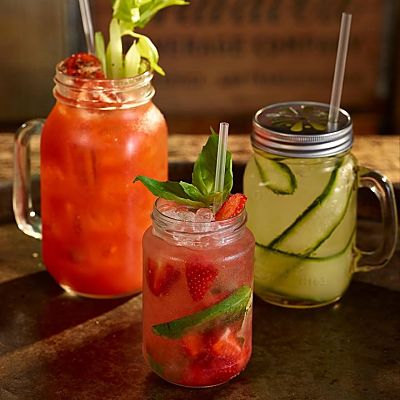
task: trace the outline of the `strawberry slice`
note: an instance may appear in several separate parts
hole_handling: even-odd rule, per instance
[[[191,332],[182,337],[182,346],[184,350],[185,354],[187,354],[189,357],[194,358],[198,356],[204,351],[204,338],[202,333],[196,332]]]
[[[198,301],[202,300],[207,292],[210,288],[214,280],[218,274],[218,270],[211,264],[205,264],[198,261],[191,260],[186,262],[186,278],[189,290],[190,295],[194,301]]]
[[[84,53],[77,53],[72,55],[66,59],[61,63],[60,70],[65,74],[76,77],[86,79],[106,79],[104,72],[102,70],[102,66],[100,60],[92,54]]]
[[[205,354],[191,362],[184,372],[182,378],[182,384],[188,386],[211,386],[223,383],[238,375],[245,366],[245,359],[239,361],[225,358],[218,358]]]
[[[216,338],[211,347],[212,351],[215,356],[220,357],[225,359],[236,360],[240,357],[242,352],[243,338],[237,338],[237,334],[233,332],[231,328],[227,327],[221,335]]]
[[[148,261],[146,271],[147,283],[150,290],[154,295],[158,297],[163,296],[167,294],[169,290],[179,278],[181,273],[170,264],[160,264],[155,261],[149,258]]]
[[[189,364],[182,375],[182,384],[189,386],[207,386],[219,384],[227,381],[241,372],[244,368],[250,356],[251,350],[251,346],[245,346],[243,338],[237,336],[234,329],[229,326],[227,326],[202,333],[192,333],[183,338],[184,348],[185,354],[190,355]]]
[[[218,211],[215,216],[215,220],[218,221],[228,219],[236,216],[240,214],[244,208],[247,198],[244,194],[238,193],[230,196],[228,198],[222,205]]]

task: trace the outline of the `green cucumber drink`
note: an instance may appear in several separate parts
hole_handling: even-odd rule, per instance
[[[394,198],[391,186],[375,171],[361,170],[350,150],[353,142],[351,118],[344,110],[340,111],[338,123],[328,127],[328,105],[309,102],[278,103],[260,110],[254,118],[252,140],[254,155],[246,167],[244,178],[244,191],[247,197],[248,225],[256,238],[255,265],[255,293],[268,302],[288,307],[314,307],[331,303],[340,298],[348,286],[353,272],[362,266],[380,267],[385,264],[393,251],[396,237],[396,210],[392,203]],[[387,215],[389,245],[375,253],[375,259],[365,255],[355,247],[357,192],[359,182],[366,186],[385,186],[389,195],[388,207],[381,207]]]

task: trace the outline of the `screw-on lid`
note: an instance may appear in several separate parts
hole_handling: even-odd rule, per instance
[[[258,111],[255,115],[253,122],[252,142],[253,146],[270,153],[289,157],[304,158],[313,158],[337,155],[351,149],[353,140],[351,116],[345,111],[340,109],[337,124],[328,124],[329,105],[323,103],[300,101],[273,104]]]

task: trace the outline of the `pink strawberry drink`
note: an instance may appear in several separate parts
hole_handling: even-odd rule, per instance
[[[190,387],[206,387],[220,384],[229,380],[240,373],[245,367],[251,355],[252,343],[252,296],[254,237],[245,225],[246,215],[244,209],[239,215],[220,221],[215,221],[211,210],[204,208],[196,210],[159,198],[152,213],[153,226],[146,231],[143,240],[144,258],[143,309],[143,349],[145,358],[152,370],[169,382]]]

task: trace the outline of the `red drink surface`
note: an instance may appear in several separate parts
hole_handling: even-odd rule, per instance
[[[226,299],[239,288],[247,287],[252,288],[253,282],[253,267],[254,237],[245,227],[235,240],[229,244],[210,243],[197,248],[167,241],[153,234],[153,229],[149,228],[143,237],[144,255],[143,311],[143,346],[144,356],[152,369],[168,381],[176,384],[193,387],[203,387],[217,385],[227,381],[241,372],[247,364],[251,355],[252,318],[251,297],[249,308],[239,316],[234,318],[223,312],[218,317],[197,326],[189,326],[180,337],[170,338],[155,333],[153,327],[158,324],[168,322],[206,310]]]
[[[144,232],[149,225],[154,196],[142,185],[131,183],[136,175],[145,175],[161,180],[167,179],[167,130],[164,118],[150,100],[145,104],[125,109],[102,110],[81,108],[57,102],[46,121],[41,138],[41,208],[43,232],[43,260],[47,269],[60,285],[77,293],[92,296],[120,296],[140,291],[142,283],[142,256],[141,241]]]

